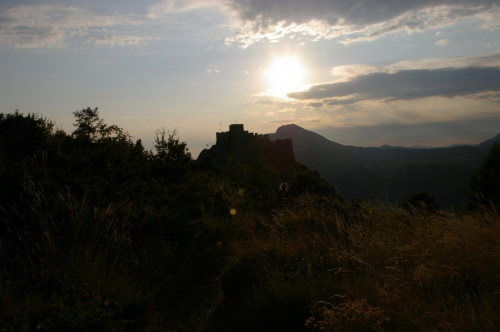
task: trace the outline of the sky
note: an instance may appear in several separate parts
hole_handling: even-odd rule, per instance
[[[246,130],[258,133],[274,133],[279,126],[294,123],[344,145],[369,146],[393,145],[404,146],[445,146],[461,143],[479,143],[500,133],[500,2],[489,0],[307,0],[101,0],[64,1],[0,0],[0,113],[38,113],[52,120],[58,128],[70,134],[73,130],[73,112],[89,107],[97,107],[106,124],[116,124],[130,133],[134,140],[141,138],[146,148],[152,148],[155,131],[162,128],[171,131],[176,129],[181,140],[186,142],[195,158],[201,150],[215,143],[215,132],[227,130],[230,123],[243,123]]]

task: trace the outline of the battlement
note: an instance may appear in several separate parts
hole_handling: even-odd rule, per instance
[[[255,135],[255,134],[249,132],[244,130],[244,125],[242,124],[230,124],[229,127],[229,131],[225,132],[220,132],[216,133],[217,144],[223,144],[231,139],[234,141],[235,140],[240,140],[238,141],[250,139],[248,138]]]

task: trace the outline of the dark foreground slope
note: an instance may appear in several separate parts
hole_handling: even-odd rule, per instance
[[[469,209],[441,210],[429,205],[408,205],[404,208],[375,206],[365,202],[346,202],[329,190],[329,186],[313,173],[301,168],[283,186],[280,164],[267,163],[269,154],[245,155],[259,158],[218,167],[211,158],[193,162],[184,143],[173,134],[159,131],[154,151],[147,151],[119,127],[106,125],[95,108],[76,112],[75,131],[71,134],[53,130],[53,122],[35,115],[0,114],[0,331],[128,331],[132,332],[175,331],[303,332],[324,331],[495,331],[500,324],[500,229],[498,183],[500,146],[490,152],[476,178],[476,191],[497,199],[484,205],[468,205]]]
[[[434,195],[439,203],[446,205],[451,205],[459,203],[465,200],[471,175],[478,167],[491,145],[499,136],[475,146],[457,146],[445,148],[422,149],[395,147],[365,148],[361,147],[347,146],[328,140],[320,135],[302,128],[296,125],[286,125],[277,129],[276,133],[269,136],[273,139],[292,138],[294,151],[297,161],[318,172],[348,197],[359,199],[374,199],[382,197],[399,200],[404,199],[414,192],[427,191]]]

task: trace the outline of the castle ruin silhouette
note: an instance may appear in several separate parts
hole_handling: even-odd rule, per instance
[[[251,133],[245,130],[243,124],[230,124],[228,132],[216,132],[216,144],[209,149],[202,150],[197,160],[202,160],[206,158],[211,157],[216,165],[234,167],[241,164],[257,161],[267,164],[278,166],[295,163],[295,158],[291,139],[284,139],[271,141],[268,134],[261,134]]]

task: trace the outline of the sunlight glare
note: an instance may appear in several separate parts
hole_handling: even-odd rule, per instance
[[[276,97],[285,98],[288,93],[303,90],[305,86],[306,71],[298,58],[294,56],[289,56],[285,57],[275,57],[269,68],[264,72],[269,86],[268,94]]]

